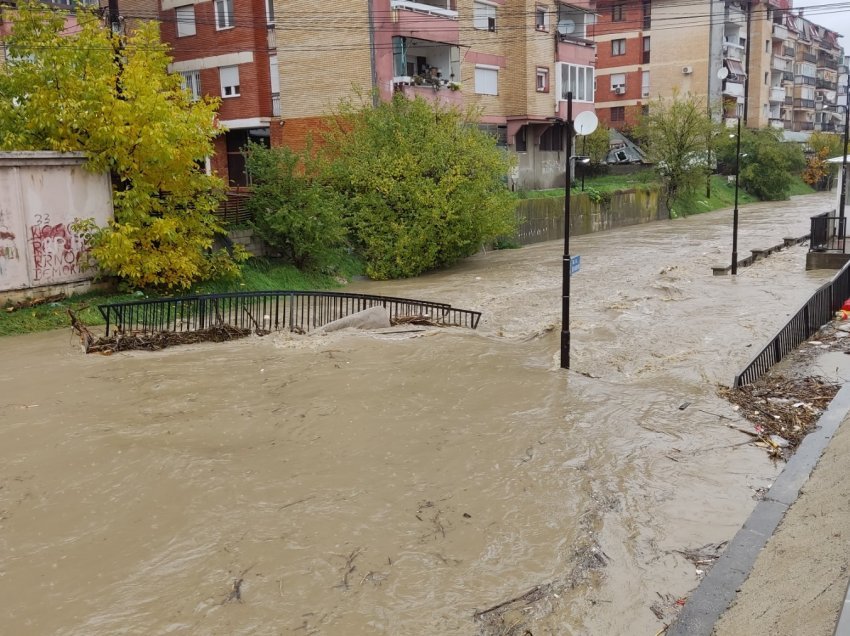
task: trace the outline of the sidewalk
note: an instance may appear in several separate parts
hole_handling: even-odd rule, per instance
[[[846,601],[850,576],[850,418],[850,384],[845,384],[821,418],[819,428],[808,436],[711,571],[692,595],[678,619],[668,630],[668,635],[765,636],[850,636],[850,601]]]

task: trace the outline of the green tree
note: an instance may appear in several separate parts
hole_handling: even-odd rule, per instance
[[[345,197],[346,219],[356,246],[363,252],[368,276],[377,279],[408,277],[450,264],[477,251],[485,243],[514,231],[516,201],[507,188],[506,177],[511,165],[507,154],[496,146],[496,139],[478,129],[474,113],[436,106],[421,99],[408,100],[397,94],[394,99],[376,106],[344,104],[326,138],[325,151],[326,179]]]
[[[213,214],[224,190],[221,181],[200,171],[197,164],[212,153],[212,140],[220,131],[214,126],[217,101],[195,100],[181,87],[179,76],[167,73],[169,58],[154,23],[141,25],[122,44],[94,12],[78,9],[79,31],[65,31],[65,15],[36,3],[21,3],[14,17],[12,34],[7,40],[10,63],[0,70],[0,149],[9,150],[83,151],[88,157],[87,167],[94,172],[109,171],[113,177],[115,219],[108,226],[96,229],[90,221],[80,226],[88,231],[94,258],[103,272],[116,275],[133,285],[144,287],[185,288],[198,279],[239,272],[237,264],[225,251],[211,252],[215,233],[221,230]]]
[[[285,258],[300,268],[319,262],[331,251],[344,243],[346,233],[342,218],[342,196],[316,180],[309,152],[297,153],[287,148],[268,149],[252,143],[248,150],[247,168],[252,177],[253,191],[247,205],[253,216],[253,226],[261,237],[270,245],[280,251]]]
[[[610,133],[609,128],[601,124],[589,135],[577,137],[577,147],[581,150],[581,154],[588,156],[590,159],[590,167],[594,173],[600,173],[604,171],[607,165],[605,162],[610,150]]]
[[[793,176],[801,173],[805,166],[805,159],[801,147],[797,144],[782,141],[782,132],[776,129],[769,128],[757,130],[742,129],[739,178],[742,189],[762,200],[783,200],[788,198]],[[730,130],[728,134],[721,137],[718,146],[718,160],[725,172],[734,173],[735,163],[736,141],[735,133]]]
[[[671,99],[658,98],[649,104],[649,112],[641,118],[636,131],[643,143],[649,159],[653,162],[663,185],[666,206],[672,210],[677,200],[694,190],[706,173],[712,170],[713,159],[710,146],[715,125],[710,116],[703,100],[690,94],[683,96],[675,93]]]

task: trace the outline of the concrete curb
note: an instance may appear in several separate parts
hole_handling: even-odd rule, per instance
[[[751,571],[758,555],[778,526],[787,510],[796,499],[841,423],[850,411],[850,384],[844,384],[819,420],[817,429],[808,435],[778,477],[764,499],[757,506],[710,571],[691,596],[677,619],[666,632],[668,636],[711,636],[716,622],[732,602]],[[845,600],[843,612],[839,620],[839,629],[844,625],[845,631],[837,631],[836,636],[850,636],[850,602]]]

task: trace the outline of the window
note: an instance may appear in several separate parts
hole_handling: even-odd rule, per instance
[[[642,44],[643,48],[642,63],[646,64],[650,62],[651,41],[649,36],[644,36]]]
[[[219,69],[221,88],[221,94],[223,98],[232,97],[240,96],[239,75],[239,70],[238,66],[229,66],[225,67],[220,67]]]
[[[649,97],[650,93],[650,71],[642,71],[642,89],[641,93],[642,97]]]
[[[567,100],[568,92],[572,92],[574,101],[589,102],[594,102],[594,68],[589,66],[576,65],[564,63],[558,63],[560,70],[558,77],[560,83],[559,88],[559,100]]]
[[[507,147],[507,126],[492,124],[479,124],[478,129],[494,138],[498,147]]]
[[[554,125],[548,127],[541,136],[539,142],[539,149],[542,151],[562,151],[564,146],[563,141],[563,127],[560,125]]]
[[[625,55],[626,45],[626,39],[615,39],[611,41],[612,47],[612,56],[618,56]]]
[[[528,127],[524,124],[517,132],[515,136],[515,152],[527,152],[527,131]]]
[[[475,94],[498,95],[498,67],[480,65],[475,66]]]
[[[642,11],[643,23],[642,28],[645,30],[649,30],[651,27],[651,0],[642,0]]]
[[[195,14],[194,4],[185,6],[176,7],[175,12],[177,37],[183,37],[196,35]]]
[[[612,7],[612,21],[616,22],[624,20],[624,4],[613,4]]]
[[[496,30],[496,6],[494,5],[476,1],[473,4],[473,23],[475,29],[494,31]]]
[[[625,121],[625,107],[619,106],[621,107],[612,107],[610,111],[611,115],[611,122],[621,122]]]
[[[610,85],[611,91],[617,94],[624,94],[626,86],[626,75],[623,73],[618,73],[610,75]]]
[[[275,17],[273,0],[266,0],[265,4],[266,8],[266,12],[267,24],[271,25],[275,23]]]
[[[542,31],[548,31],[548,11],[546,7],[542,6],[537,6],[535,10],[535,29]]]
[[[182,86],[191,93],[193,100],[196,101],[200,99],[201,95],[200,72],[198,69],[193,71],[188,71],[180,72]]]
[[[536,71],[536,88],[537,92],[549,93],[549,72],[548,68],[538,67]]]
[[[233,27],[234,25],[233,0],[214,0],[214,7],[216,29],[220,30]]]

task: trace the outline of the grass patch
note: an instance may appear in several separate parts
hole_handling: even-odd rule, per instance
[[[218,293],[240,291],[294,290],[298,291],[332,289],[342,287],[355,276],[363,273],[363,265],[356,257],[342,253],[318,269],[303,272],[291,265],[262,259],[252,259],[244,264],[242,278],[232,280],[208,281],[197,285],[185,294],[173,294],[178,295]],[[0,310],[0,336],[37,332],[70,326],[70,321],[67,312],[69,308],[76,312],[82,322],[88,325],[101,325],[105,323],[96,305],[100,304],[165,297],[169,295],[142,291],[119,293],[112,291],[101,291],[75,295],[62,301],[9,312]]]
[[[803,181],[802,177],[795,175],[792,179],[791,187],[789,193],[790,196],[795,196],[815,193],[817,191]]]
[[[677,216],[686,216],[734,206],[735,196],[734,180],[728,180],[726,176],[720,175],[712,175],[711,182],[710,196],[706,196],[704,185],[693,192],[683,196],[674,204],[671,212]],[[739,205],[756,202],[757,198],[749,194],[739,187],[738,194]]]
[[[647,168],[631,174],[610,174],[585,178],[584,185],[585,190],[594,190],[601,193],[608,193],[623,190],[639,189],[659,185],[654,170]],[[529,191],[519,191],[516,195],[521,199],[530,199],[556,197],[564,197],[564,187],[559,188]],[[577,177],[573,182],[573,194],[581,193],[581,178]]]

